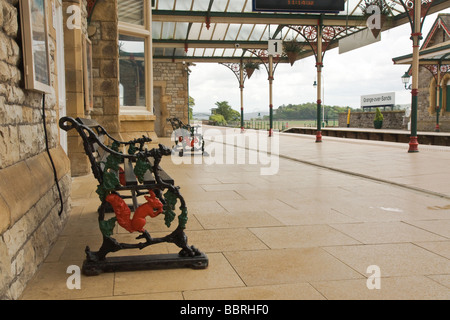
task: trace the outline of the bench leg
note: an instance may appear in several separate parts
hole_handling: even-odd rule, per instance
[[[95,263],[87,261],[83,263],[82,271],[84,275],[89,276],[99,275],[103,272],[135,271],[140,270],[149,270],[181,268],[204,269],[208,267],[208,257],[202,253],[201,255],[193,257],[181,257],[177,254],[165,254],[143,255],[134,256],[112,257]]]
[[[187,256],[193,257],[201,254],[201,253],[198,249],[193,246],[189,246],[188,243],[188,239],[185,233],[184,232],[184,228],[179,227],[173,231],[171,234],[165,237],[165,241],[171,243],[173,243],[182,249],[181,250],[178,255],[181,257],[189,257]]]
[[[84,275],[89,276],[98,275],[105,272],[164,269],[173,268],[185,268],[202,269],[207,268],[209,261],[207,256],[194,247],[187,244],[187,238],[182,229],[176,229],[172,234],[165,237],[152,239],[149,235],[141,235],[137,238],[146,238],[148,243],[132,244],[123,244],[110,237],[103,237],[103,243],[98,252],[91,252],[88,246],[85,250],[87,259],[83,262],[82,271]],[[109,257],[105,256],[110,252],[114,252],[124,249],[143,248],[148,245],[162,242],[172,242],[183,249],[177,254],[157,254],[133,256]]]

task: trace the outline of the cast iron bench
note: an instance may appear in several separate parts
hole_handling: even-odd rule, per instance
[[[184,232],[187,220],[187,207],[178,187],[174,186],[174,181],[160,166],[161,158],[171,154],[171,150],[160,143],[157,148],[148,149],[143,147],[152,140],[145,136],[125,142],[115,139],[100,125],[92,119],[62,117],[59,122],[61,129],[68,131],[75,129],[82,138],[85,152],[90,161],[92,172],[99,184],[96,191],[101,201],[98,211],[99,227],[103,238],[103,242],[99,250],[94,252],[87,246],[85,250],[86,256],[82,270],[85,275],[97,275],[102,272],[185,267],[199,269],[208,267],[208,259],[206,255],[187,243],[187,237]],[[126,249],[142,249],[148,246],[164,242],[175,243],[182,250],[177,254],[163,254],[111,257],[105,257],[108,253]],[[178,227],[166,236],[153,239],[144,227],[146,223],[146,216],[154,217],[163,213],[166,226],[169,227],[176,216],[175,207],[179,201]],[[136,239],[144,239],[135,243],[121,243],[112,237],[116,222],[128,231],[141,233]],[[105,221],[105,215],[112,212],[116,214],[111,218]],[[146,201],[141,205],[138,201],[143,195]],[[131,203],[127,203],[124,199],[131,199]]]

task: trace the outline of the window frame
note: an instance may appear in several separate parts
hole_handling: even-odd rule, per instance
[[[446,113],[450,113],[450,97],[448,93],[450,92],[450,73],[445,73],[442,78],[440,87],[439,88],[439,98],[440,114],[445,115]],[[438,85],[435,77],[433,77],[430,82],[429,93],[429,100],[430,106],[429,110],[430,114],[434,114],[438,111],[436,110],[437,104],[437,89]]]
[[[145,75],[145,106],[125,106],[119,105],[120,111],[144,111],[153,114],[151,97],[153,97],[151,93],[153,85],[152,59],[151,50],[151,23],[150,19],[151,15],[151,0],[144,0],[144,26],[121,21],[118,22],[118,29],[119,37],[122,35],[140,37],[144,39],[144,53]],[[120,82],[120,76],[119,77],[119,84]],[[118,74],[120,75],[120,70]]]
[[[450,91],[450,78],[446,77],[444,77],[445,83],[442,87],[442,97],[443,101],[442,106],[443,114],[448,113],[446,112],[450,113],[450,99],[449,95]],[[445,108],[444,106],[445,103]],[[444,89],[445,87],[445,91]]]

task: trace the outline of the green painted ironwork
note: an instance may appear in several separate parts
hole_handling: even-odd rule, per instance
[[[99,226],[100,230],[104,237],[111,237],[113,233],[113,229],[115,228],[115,224],[117,220],[117,218],[115,217],[113,217],[108,220],[99,220]]]
[[[183,229],[184,229],[188,220],[188,215],[187,217],[188,212],[187,211],[187,207],[184,207],[180,206],[181,213],[178,217],[179,223],[179,227]]]
[[[102,183],[97,186],[96,192],[99,196],[100,200],[103,202],[108,194],[118,186],[121,184],[116,173],[119,171],[121,160],[119,156],[113,154],[109,154],[105,161],[100,161],[99,164],[104,164]],[[119,144],[114,141],[110,148],[118,153]]]
[[[166,202],[163,207],[163,213],[165,216],[164,221],[165,219],[165,226],[170,227],[172,222],[177,214],[174,212],[176,203],[177,203],[177,196],[169,190],[164,194],[165,202]]]
[[[142,157],[138,157],[137,161],[136,159],[136,164],[134,170],[135,175],[140,183],[142,183],[144,180],[144,176],[147,171],[148,170],[152,170],[152,165],[148,162],[146,158]]]

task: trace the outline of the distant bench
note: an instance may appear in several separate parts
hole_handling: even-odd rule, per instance
[[[95,275],[105,271],[111,271],[181,267],[206,268],[208,264],[208,258],[196,248],[187,244],[187,238],[184,231],[187,220],[187,208],[184,200],[179,191],[179,187],[174,187],[174,180],[159,166],[163,156],[171,155],[171,150],[161,144],[150,150],[144,147],[151,139],[145,136],[125,142],[116,139],[109,134],[102,126],[92,119],[62,117],[59,122],[61,129],[68,131],[75,129],[82,139],[85,152],[90,161],[92,172],[99,184],[96,191],[101,201],[98,211],[99,226],[103,236],[103,243],[98,252],[93,252],[86,246],[86,259],[83,265],[83,273],[87,275]],[[142,249],[150,245],[162,242],[171,242],[183,249],[177,254],[153,255],[105,258],[108,253],[124,249]],[[154,217],[159,214],[163,214],[166,225],[170,226],[176,215],[175,206],[178,201],[180,203],[177,228],[165,237],[153,239],[144,227],[146,223],[146,216]],[[130,232],[138,231],[142,234],[135,239],[142,239],[146,241],[131,244],[118,242],[112,236],[116,221],[123,227]],[[105,221],[105,214],[113,212],[117,215]],[[148,201],[140,205],[137,199],[142,196]],[[125,203],[125,199],[131,199],[132,204]]]
[[[199,131],[202,126],[192,126],[189,124],[185,125],[179,118],[174,117],[172,118],[167,118],[167,121],[171,123],[173,131],[174,143],[175,144],[173,148],[174,152],[178,152],[179,156],[182,157],[185,151],[189,151],[193,152],[201,150],[201,155],[209,155],[204,151],[205,143],[203,136]]]

